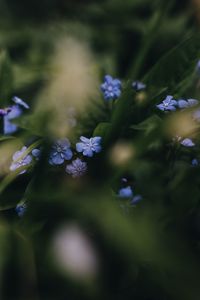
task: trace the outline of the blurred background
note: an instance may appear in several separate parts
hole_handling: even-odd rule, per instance
[[[182,152],[165,147],[175,132],[186,135],[193,133],[194,129],[187,117],[182,116],[175,122],[170,119],[161,125],[161,118],[156,116],[154,105],[167,94],[199,99],[199,81],[194,74],[195,67],[200,55],[199,27],[200,23],[200,0],[167,1],[163,0],[92,0],[0,0],[0,108],[9,106],[14,95],[23,99],[32,107],[27,115],[16,121],[20,129],[11,137],[0,136],[0,300],[88,300],[92,299],[127,300],[131,299],[142,300],[199,300],[200,260],[200,170],[188,164],[194,155],[200,156],[199,147],[192,153],[187,149]],[[49,167],[46,157],[53,138],[68,136],[73,146],[80,135],[91,136],[95,134],[105,138],[104,152],[89,162],[89,172],[87,176],[78,180],[70,179],[62,169]],[[125,91],[130,81],[143,80],[150,86],[146,94],[124,94],[129,101],[127,106],[120,106],[115,115],[104,102],[99,87],[106,73],[122,80]],[[16,177],[9,176],[9,167],[13,152],[25,144],[29,145],[41,138],[43,145],[42,158],[31,171]],[[143,201],[135,207],[116,196],[124,175],[137,194],[142,194]],[[15,208],[20,201],[29,203],[23,219],[17,216]],[[70,126],[66,118],[70,107],[76,110],[77,126]],[[195,126],[195,134],[199,140],[199,132]],[[135,104],[132,108],[132,98]]]

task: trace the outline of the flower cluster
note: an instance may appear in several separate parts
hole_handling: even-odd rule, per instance
[[[162,111],[176,111],[177,108],[181,109],[194,107],[194,106],[198,105],[198,100],[194,99],[190,99],[184,100],[186,99],[181,99],[177,100],[173,99],[173,96],[169,95],[159,104],[155,106]]]
[[[131,186],[128,186],[120,188],[118,192],[118,196],[121,198],[125,198],[130,200],[130,204],[132,205],[136,205],[138,203],[142,200],[142,196],[138,194],[134,195],[134,192]]]

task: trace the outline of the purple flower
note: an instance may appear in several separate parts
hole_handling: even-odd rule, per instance
[[[65,139],[61,139],[56,141],[54,145],[53,144],[51,152],[50,154],[49,163],[53,165],[59,165],[63,164],[65,160],[69,160],[72,158],[73,154],[70,148],[70,143],[68,139],[66,137]]]
[[[16,212],[19,217],[23,217],[23,216],[26,211],[27,207],[26,203],[21,203],[23,204],[18,204],[15,209]]]
[[[157,105],[157,108],[163,111],[174,111],[176,110],[177,102],[177,101],[173,99],[173,96],[169,95],[163,100],[163,102]]]
[[[94,152],[99,153],[101,150],[101,144],[100,146],[101,140],[103,138],[96,136],[98,137],[88,138],[81,136],[80,139],[81,142],[80,142],[76,144],[76,148],[77,152],[82,152],[84,156],[91,157],[92,157]]]
[[[27,109],[29,109],[30,108],[28,104],[18,97],[16,96],[15,95],[12,99],[12,101],[16,103],[16,104],[21,106]]]
[[[146,85],[139,81],[134,81],[132,84],[133,89],[136,91],[140,91],[145,89],[146,87]]]
[[[82,161],[82,160],[78,158],[74,160],[73,159],[72,163],[66,166],[66,172],[71,175],[72,175],[73,178],[77,178],[82,176],[86,173],[87,169],[87,163]]]
[[[133,196],[133,192],[131,187],[130,186],[126,186],[128,187],[122,188],[120,189],[118,193],[118,196],[124,198],[131,198]]]
[[[186,138],[181,141],[181,145],[185,146],[186,147],[194,147],[195,145],[191,139],[190,138]]]
[[[23,147],[22,148],[22,149],[14,153],[13,158],[12,156],[13,160],[13,161],[10,167],[10,170],[13,171],[14,171],[21,167],[26,166],[30,164],[32,160],[32,156],[30,155],[24,155],[25,151],[26,153],[27,147],[25,146]],[[25,170],[22,171],[18,174],[22,174],[26,172],[26,168]]]
[[[100,88],[104,95],[104,99],[107,100],[117,99],[121,94],[121,81],[118,79],[113,79],[110,75],[106,75],[104,78],[104,81]]]

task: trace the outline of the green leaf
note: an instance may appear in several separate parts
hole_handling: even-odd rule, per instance
[[[131,129],[140,130],[144,131],[144,130],[148,132],[152,131],[155,127],[160,126],[162,122],[162,120],[159,116],[155,115],[154,115],[150,117],[144,121],[136,125],[131,125],[130,127]]]
[[[156,64],[144,78],[143,80],[148,86],[152,85],[155,90],[159,88],[167,87],[171,94],[176,89],[178,84],[187,78],[191,80],[191,77],[194,72],[198,57],[200,56],[200,39],[198,35],[193,36],[188,38],[171,50],[159,60]]]
[[[101,136],[102,138],[103,140],[104,138],[105,137],[107,132],[111,126],[112,125],[108,122],[101,122],[103,123],[99,123],[95,129],[93,133],[93,136]]]
[[[5,52],[4,50],[0,52],[0,102],[1,106],[5,106],[9,103],[13,88],[13,75],[11,63],[8,55],[6,51]]]

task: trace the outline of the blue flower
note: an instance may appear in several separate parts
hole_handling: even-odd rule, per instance
[[[177,101],[177,106],[180,108],[187,108],[192,107],[198,104],[198,100],[194,99],[189,99],[187,100],[181,99]]]
[[[163,100],[163,102],[157,105],[157,108],[163,111],[174,111],[176,110],[177,102],[177,101],[173,99],[173,96],[169,95]]]
[[[23,217],[23,216],[27,209],[27,205],[24,203],[20,204],[18,204],[15,209],[16,212],[19,217]]]
[[[101,150],[101,144],[100,146],[101,140],[103,138],[96,136],[98,137],[88,138],[81,136],[80,139],[81,142],[80,142],[76,144],[76,148],[77,152],[82,152],[84,156],[91,157],[92,157],[94,152],[99,153]]]
[[[25,155],[24,153],[26,152],[27,148],[25,145],[23,148],[22,146],[22,149],[14,153],[13,158],[12,156],[13,160],[13,161],[10,167],[10,170],[13,171],[17,170],[19,168],[24,166],[28,166],[31,162],[32,160],[32,156],[30,155]],[[26,168],[25,170],[22,171],[18,174],[22,174],[26,172]]]
[[[104,78],[104,82],[105,83],[101,84],[101,91],[102,91],[104,95],[104,99],[107,100],[117,99],[121,94],[121,81],[118,79],[113,79],[110,75],[106,75]]]
[[[118,196],[124,198],[131,198],[133,196],[133,192],[131,187],[130,186],[126,186],[128,187],[122,188],[120,189],[118,193]]]
[[[137,195],[133,197],[131,201],[131,205],[135,205],[141,201],[143,199],[141,195]]]
[[[10,110],[7,115],[4,116],[4,134],[6,135],[11,134],[17,131],[18,127],[18,126],[12,123],[12,120],[19,117],[23,112],[22,108],[24,108],[28,109],[29,107],[24,101],[17,97],[14,97],[12,100],[17,104],[13,105],[9,108]]]
[[[191,160],[193,161],[191,162],[192,166],[198,166],[199,165],[199,161],[195,158]]]
[[[41,155],[41,150],[36,148],[32,150],[32,154],[35,159],[38,160],[39,160],[39,159]]]
[[[194,147],[195,145],[191,139],[189,138],[185,138],[185,139],[181,141],[181,145],[185,146],[186,147]]]
[[[5,135],[10,134],[11,134],[17,131],[18,126],[12,123],[11,121],[16,118],[19,117],[22,113],[22,109],[17,105],[13,105],[12,107],[11,105],[11,110],[8,114],[4,116],[4,133]]]
[[[134,81],[132,84],[133,89],[136,91],[140,91],[145,89],[146,87],[146,85],[139,81]]]
[[[72,163],[66,166],[66,172],[71,175],[72,175],[73,178],[77,178],[80,177],[86,173],[87,169],[87,163],[82,161],[81,159],[77,158],[77,159],[72,161]]]
[[[61,139],[56,141],[54,145],[53,144],[51,152],[50,154],[49,163],[53,165],[59,165],[63,164],[65,160],[69,160],[72,158],[73,154],[70,148],[70,143],[68,139],[66,137],[65,139]]]
[[[28,104],[18,97],[16,96],[15,95],[12,99],[14,103],[15,102],[18,106],[19,105],[27,109],[29,109],[30,108]]]

